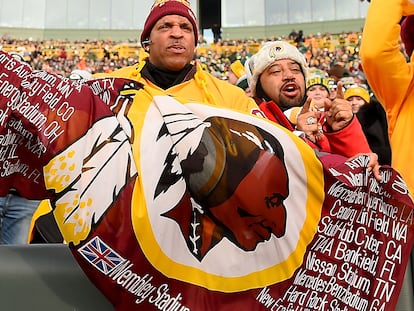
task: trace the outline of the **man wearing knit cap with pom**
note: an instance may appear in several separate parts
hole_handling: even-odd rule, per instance
[[[275,41],[266,43],[257,53],[247,60],[245,65],[249,86],[256,101],[261,109],[269,119],[278,123],[301,136],[305,135],[304,139],[314,148],[324,151],[351,157],[358,153],[371,152],[364,134],[358,121],[353,115],[350,104],[342,96],[332,101],[328,99],[325,100],[325,117],[326,121],[323,126],[323,133],[327,138],[330,144],[319,145],[320,134],[317,120],[321,119],[321,112],[310,109],[311,99],[306,99],[306,74],[308,67],[304,55],[294,46],[284,41]],[[295,129],[283,112],[289,108],[304,106],[298,116]]]
[[[414,75],[413,51],[414,43],[414,0],[375,0],[370,3],[364,27],[360,51],[363,69],[369,85],[378,100],[384,107],[387,115],[388,129],[392,153],[391,165],[403,176],[412,197],[414,196],[414,176],[411,165],[413,161],[414,121],[414,91],[413,87]],[[408,268],[405,277],[405,286],[400,298],[398,310],[414,310],[414,253],[411,255],[411,274]],[[400,37],[404,43],[407,55],[402,53],[400,47]],[[407,56],[411,59],[407,63]]]
[[[160,92],[165,95],[174,96],[206,104],[223,107],[250,113],[259,109],[252,99],[247,97],[241,89],[225,81],[217,79],[202,69],[201,65],[194,61],[195,51],[198,39],[198,28],[196,18],[188,0],[157,0],[153,5],[144,25],[141,35],[141,44],[146,53],[138,64],[124,68],[109,74],[111,76],[129,78],[140,82],[149,93]],[[135,97],[135,102],[141,102],[148,99],[148,95],[142,95],[138,93]]]

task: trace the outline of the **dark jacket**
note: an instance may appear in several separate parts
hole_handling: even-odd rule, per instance
[[[371,97],[370,103],[362,106],[356,115],[361,125],[370,146],[371,150],[377,154],[380,165],[391,165],[391,151],[388,133],[388,126],[386,117],[386,113],[383,107],[375,97]]]

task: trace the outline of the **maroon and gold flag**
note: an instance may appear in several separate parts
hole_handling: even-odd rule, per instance
[[[368,157],[363,155],[349,161],[339,155],[317,154],[301,140],[283,128],[258,117],[166,95],[129,79],[111,78],[74,82],[50,73],[34,71],[0,52],[0,190],[3,195],[12,187],[29,198],[49,198],[60,230],[82,269],[118,310],[249,310],[295,311],[316,310],[395,310],[407,262],[413,246],[414,206],[405,184],[398,173],[390,167],[381,167],[382,181],[377,181],[367,169]]]

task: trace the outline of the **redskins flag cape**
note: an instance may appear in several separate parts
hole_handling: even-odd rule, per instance
[[[301,140],[284,129],[258,117],[172,97],[128,79],[110,78],[76,82],[42,71],[35,71],[0,51],[0,189],[3,196],[11,187],[27,198],[49,198],[60,230],[77,261],[91,281],[100,289],[117,310],[153,310],[176,311],[201,310],[296,310],[395,310],[408,258],[413,246],[413,203],[399,174],[390,167],[381,167],[382,182],[376,181],[367,169],[368,158],[362,155],[348,162],[343,157],[330,154],[317,154]]]

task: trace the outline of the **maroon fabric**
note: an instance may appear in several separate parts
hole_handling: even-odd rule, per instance
[[[306,144],[295,144],[296,137],[260,118],[202,105],[184,105],[168,96],[156,96],[147,113],[152,119],[144,124],[140,133],[135,126],[133,135],[127,135],[128,123],[122,112],[131,108],[133,96],[146,90],[138,82],[119,78],[75,82],[46,72],[34,72],[26,65],[18,62],[5,52],[0,51],[0,145],[2,149],[0,160],[2,194],[12,186],[28,196],[44,192],[42,166],[55,190],[49,195],[56,211],[64,212],[64,228],[80,240],[69,241],[69,247],[87,276],[119,311],[140,310],[222,311],[281,310],[395,310],[414,240],[414,206],[404,182],[399,174],[390,167],[381,167],[383,179],[380,183],[367,170],[368,156],[361,156],[347,163],[344,157],[328,154],[317,159]],[[187,135],[191,124],[195,136],[206,140],[197,146],[198,155],[216,155],[214,164],[239,154],[275,153],[279,148],[275,140],[281,144],[291,186],[290,201],[285,203],[289,220],[313,217],[311,222],[291,222],[297,226],[287,226],[284,239],[293,241],[292,235],[309,232],[309,239],[298,240],[300,255],[289,250],[281,260],[289,262],[286,268],[294,267],[288,276],[283,268],[270,269],[280,264],[268,252],[278,255],[283,245],[281,239],[272,237],[273,233],[259,229],[273,225],[260,217],[252,225],[256,233],[253,237],[259,241],[255,248],[240,248],[232,235],[223,235],[229,230],[217,222],[218,229],[210,232],[207,225],[202,238],[211,238],[208,261],[195,259],[193,244],[179,243],[185,238],[201,237],[190,230],[201,225],[192,213],[173,217],[170,212],[190,209],[199,216],[212,216],[214,206],[205,206],[205,201],[195,204],[189,190],[191,182],[180,175],[183,166],[177,156],[189,160],[183,150],[178,148],[184,131]],[[280,208],[282,198],[266,186],[280,180],[280,169],[266,170],[271,159],[256,172],[260,182],[245,185],[236,195],[225,198],[229,208],[241,212],[240,216],[252,219],[258,214],[246,214],[240,207],[244,205],[264,206],[265,214],[269,209]],[[248,161],[256,167],[257,158],[245,157],[243,163],[231,166],[217,184],[216,192],[245,183],[236,176]],[[226,148],[221,148],[196,131],[202,125],[213,136],[227,141]],[[131,145],[134,138],[140,142],[140,167],[137,173]],[[206,114],[224,122],[199,124]],[[230,225],[243,223],[237,218],[224,219]],[[195,220],[185,223],[190,232],[182,230],[182,219]],[[50,159],[59,172],[47,169]],[[202,158],[194,157],[193,164],[202,165]],[[262,194],[266,200],[256,200],[256,192]],[[180,271],[172,271],[171,266],[178,263]],[[226,128],[230,121],[240,127]],[[257,264],[263,257],[272,261]],[[111,109],[120,113],[116,119]],[[199,176],[209,182],[209,176]],[[306,196],[305,205],[299,201]],[[231,273],[223,271],[227,265]]]
[[[401,25],[401,38],[405,46],[406,51],[408,56],[411,56],[412,53],[414,48],[414,16],[407,16],[403,21]]]

